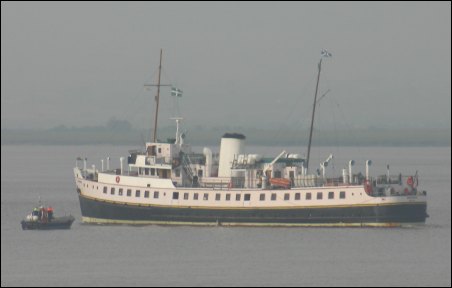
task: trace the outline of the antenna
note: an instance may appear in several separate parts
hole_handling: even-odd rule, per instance
[[[180,126],[180,121],[184,119],[181,117],[173,117],[169,119],[177,121],[176,122],[176,139],[175,144],[181,144],[181,140],[180,139],[181,137],[179,128]]]

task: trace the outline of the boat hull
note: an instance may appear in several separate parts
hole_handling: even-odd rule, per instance
[[[75,219],[73,216],[62,216],[64,217],[59,217],[54,219],[50,222],[31,221],[27,221],[25,220],[21,221],[21,225],[23,230],[43,230],[64,229],[70,229],[71,226]]]
[[[229,226],[334,226],[340,227],[345,226],[381,226],[385,227],[398,226],[410,223],[425,223],[427,215],[425,202],[389,204],[381,205],[359,205],[324,207],[259,208],[216,208],[182,207],[143,205],[128,205],[124,203],[117,203],[89,198],[79,194],[83,222],[88,223],[144,225],[152,224],[169,225],[189,225],[212,226],[216,225]]]

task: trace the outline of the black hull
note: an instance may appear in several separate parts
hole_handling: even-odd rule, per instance
[[[61,217],[53,219],[51,222],[28,221],[24,221],[26,220],[21,221],[21,225],[23,230],[44,230],[65,229],[70,229],[71,226],[75,219],[73,216],[64,216],[66,217]]]
[[[221,209],[215,208],[211,209],[201,208],[178,208],[154,206],[138,206],[101,201],[84,197],[79,195],[81,210],[84,222],[99,223],[148,224],[202,225],[285,226],[374,226],[397,226],[404,223],[425,223],[427,215],[426,210],[426,203],[410,203],[387,205],[332,207],[326,208],[309,208],[271,209]]]

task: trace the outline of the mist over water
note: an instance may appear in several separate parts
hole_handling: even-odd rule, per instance
[[[348,160],[354,159],[357,163],[354,169],[364,171],[364,160],[372,159],[371,175],[384,174],[389,163],[392,173],[414,174],[418,169],[420,189],[428,191],[428,219],[424,226],[391,229],[351,228],[268,228],[180,227],[146,226],[141,227],[86,225],[80,222],[81,216],[72,171],[77,156],[87,156],[89,164],[100,168],[100,159],[111,156],[111,166],[119,166],[119,156],[127,156],[127,151],[137,147],[121,146],[1,146],[1,282],[3,286],[221,286],[451,286],[451,179],[451,147],[314,147],[311,153],[311,166],[315,167],[331,153],[335,156],[333,164],[326,173],[339,173]],[[69,231],[21,231],[20,221],[37,202],[39,196],[54,208],[57,215],[72,213],[77,219]],[[304,154],[304,149],[297,147],[258,147],[246,146],[246,153],[260,153],[270,157],[275,156],[283,150]],[[194,147],[200,151],[203,147]]]

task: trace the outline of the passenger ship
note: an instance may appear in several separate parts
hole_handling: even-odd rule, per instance
[[[370,226],[397,227],[407,224],[424,223],[427,217],[427,207],[426,192],[417,188],[418,176],[386,175],[375,177],[369,175],[370,160],[366,161],[366,174],[353,172],[354,161],[350,160],[340,176],[333,178],[325,178],[325,168],[332,159],[332,155],[321,165],[321,173],[309,173],[309,158],[322,59],[332,55],[324,50],[319,63],[307,157],[303,159],[300,155],[283,151],[275,157],[265,158],[260,154],[244,154],[245,135],[235,133],[225,133],[221,139],[219,153],[215,154],[207,147],[200,153],[193,152],[189,144],[185,143],[183,134],[179,128],[181,118],[176,118],[176,137],[165,142],[156,140],[157,128],[162,52],[161,50],[154,123],[154,142],[146,143],[143,151],[129,151],[126,164],[124,156],[120,158],[120,168],[111,169],[108,157],[105,170],[102,159],[102,170],[87,167],[86,159],[77,158],[74,174],[83,222],[92,223],[144,225],[151,224],[168,225],[277,226],[366,227]],[[181,90],[174,89],[175,93]]]

